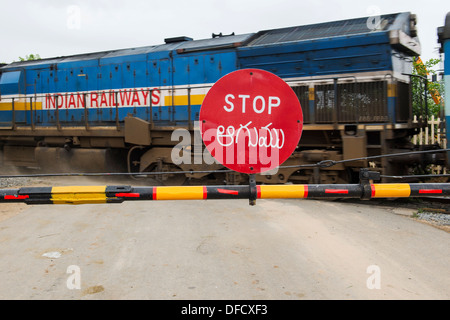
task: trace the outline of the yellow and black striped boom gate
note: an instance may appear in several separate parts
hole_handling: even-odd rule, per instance
[[[450,183],[407,183],[365,184],[309,184],[287,185],[257,185],[193,186],[152,186],[144,187],[122,186],[104,186],[26,187],[15,189],[6,189],[0,190],[0,203],[21,202],[32,205],[39,204],[77,204],[100,203],[121,203],[125,201],[153,200],[199,200],[222,199],[249,199],[251,205],[255,204],[256,199],[286,199],[329,198],[355,198],[366,199],[379,198],[424,197],[434,196],[443,197],[450,196]]]

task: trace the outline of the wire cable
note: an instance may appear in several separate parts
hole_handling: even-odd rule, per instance
[[[350,159],[340,160],[325,160],[318,162],[315,164],[304,164],[300,165],[282,166],[278,168],[284,168],[307,167],[317,167],[326,168],[342,163],[357,161],[366,160],[370,160],[388,157],[393,157],[409,155],[416,154],[435,153],[440,152],[449,152],[450,148],[446,149],[431,150],[419,151],[414,151],[402,153],[397,153],[385,155],[381,155],[364,157]]]
[[[450,177],[450,174],[429,174],[427,175],[414,175],[396,176],[384,175],[380,175],[381,178],[386,178],[399,179],[418,178],[429,178],[446,177]]]

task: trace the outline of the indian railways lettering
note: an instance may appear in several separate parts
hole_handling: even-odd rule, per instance
[[[161,100],[161,93],[158,89],[145,88],[141,89],[131,89],[88,92],[46,94],[44,100],[43,109],[67,109],[90,108],[96,108],[121,106],[146,106],[150,105],[150,101],[154,105],[158,105]]]

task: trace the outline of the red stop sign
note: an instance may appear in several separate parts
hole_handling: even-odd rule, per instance
[[[300,102],[291,87],[279,77],[269,72],[257,69],[242,69],[228,74],[217,81],[208,92],[202,104],[200,112],[200,126],[203,142],[210,153],[217,161],[230,169],[243,173],[261,173],[275,168],[284,162],[294,151],[301,136],[303,125],[303,116]]]

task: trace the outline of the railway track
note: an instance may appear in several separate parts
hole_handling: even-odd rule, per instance
[[[450,214],[450,197],[424,197],[420,198],[394,198],[372,199],[370,201],[366,201],[357,199],[342,199],[342,201],[372,205],[393,207],[416,209],[419,211],[428,211],[434,213]]]
[[[405,214],[409,217],[421,222],[427,224],[450,233],[450,197],[427,197],[425,198],[402,198],[372,199],[368,201],[353,199],[343,199],[338,201],[344,201],[347,203],[354,203],[360,205],[367,205],[372,207],[377,206],[391,209],[394,213],[403,215]]]

